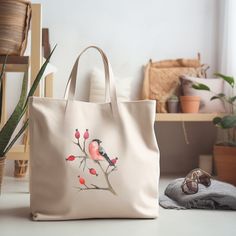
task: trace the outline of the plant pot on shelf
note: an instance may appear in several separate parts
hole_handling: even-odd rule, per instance
[[[171,113],[178,113],[179,111],[179,100],[177,96],[173,95],[174,96],[170,97],[170,100],[169,98],[167,102],[168,112]]]
[[[236,147],[225,146],[221,146],[215,145],[214,148],[214,166],[217,177],[219,180],[227,182],[232,184],[236,186]]]
[[[26,160],[15,160],[15,166],[14,173],[14,177],[19,178],[25,177],[27,172],[28,166],[28,161]]]
[[[26,0],[1,0],[0,9],[1,22],[0,33],[0,55],[23,55],[26,47],[31,16],[31,3]]]
[[[200,97],[198,96],[180,96],[181,108],[183,113],[198,113],[200,105]]]
[[[0,156],[0,195],[1,193],[1,189],[3,181],[4,172],[5,166],[5,158],[1,158]]]

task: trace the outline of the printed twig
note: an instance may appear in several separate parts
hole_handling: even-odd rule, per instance
[[[111,174],[112,172],[117,170],[117,169],[116,165],[113,169],[108,172],[107,171],[107,175]]]
[[[115,195],[117,195],[112,186],[110,182],[108,177],[108,173],[105,172],[101,164],[99,163],[101,162],[97,162],[97,163],[102,171],[105,177],[106,183],[107,181],[108,189],[109,191]]]
[[[78,191],[92,190],[103,190],[110,191],[110,189],[105,187],[101,187],[103,188],[99,187],[95,186],[97,187],[84,187],[86,188],[79,187],[75,187],[75,188],[80,190]]]
[[[109,191],[115,195],[117,195],[111,184],[109,180],[109,176],[112,172],[116,170],[117,168],[116,166],[111,170],[108,172],[110,165],[106,168],[106,172],[103,168],[100,162],[98,161],[94,162],[97,163],[101,170],[104,175],[106,182],[108,186],[109,187],[99,187],[93,184],[90,184],[94,187],[87,187],[86,185],[86,188],[76,187],[80,189],[80,191],[85,190],[105,190]],[[85,148],[86,140],[84,140],[83,149],[81,146],[79,141],[78,139],[78,143],[74,142],[80,149],[83,152],[84,156],[80,156],[82,159],[80,163],[79,169],[81,166],[83,162],[84,164],[83,171],[84,171],[87,166],[86,164],[86,160],[90,158],[90,157],[86,151]]]

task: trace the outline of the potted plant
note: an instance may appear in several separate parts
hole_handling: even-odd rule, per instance
[[[214,94],[214,96],[210,100],[219,99],[224,102],[227,107],[228,113],[222,117],[217,116],[213,120],[214,125],[215,125],[223,131],[223,139],[219,140],[214,147],[214,164],[216,173],[219,179],[230,183],[236,185],[236,116],[235,112],[236,102],[236,96],[234,95],[234,91],[235,81],[233,77],[224,75],[219,73],[215,74],[224,80],[229,86],[231,90],[230,96],[223,93],[218,94]],[[193,88],[201,90],[205,90],[214,93],[209,87],[203,84],[193,84]]]
[[[28,119],[26,120],[21,128],[17,134],[13,137],[13,134],[15,130],[21,119],[27,110],[29,97],[33,95],[41,79],[49,61],[55,49],[55,46],[51,53],[42,66],[39,71],[28,93],[28,85],[27,76],[24,76],[22,84],[21,94],[18,102],[13,112],[9,118],[0,131],[0,194],[1,192],[1,186],[2,182],[5,163],[6,155],[7,153],[11,148],[17,140],[24,132],[26,129],[28,125]],[[5,66],[7,61],[7,57],[6,55],[5,61],[2,67],[0,75],[0,88],[5,68]]]
[[[180,96],[181,109],[183,113],[198,113],[200,105],[200,97],[198,96]]]
[[[179,99],[176,95],[172,95],[168,100],[167,102],[168,110],[169,113],[178,113],[179,111]]]

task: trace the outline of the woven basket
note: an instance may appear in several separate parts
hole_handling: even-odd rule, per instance
[[[20,178],[25,177],[26,173],[27,173],[28,165],[28,161],[26,160],[16,160],[15,162],[15,166],[14,175],[15,177]]]
[[[4,172],[5,162],[5,157],[4,159],[0,159],[0,195],[1,193],[1,189],[3,181]]]
[[[29,28],[30,24],[31,16],[31,2],[24,0],[0,0],[0,55],[23,55],[26,48]]]

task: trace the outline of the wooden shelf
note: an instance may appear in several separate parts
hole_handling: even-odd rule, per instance
[[[156,121],[161,122],[177,122],[181,121],[192,122],[210,122],[212,121],[214,117],[219,116],[221,117],[225,115],[224,113],[157,113],[156,116]]]
[[[6,67],[5,71],[8,72],[24,72],[28,71],[29,65],[29,57],[27,56],[8,56],[7,61]],[[5,57],[6,56],[0,56],[0,70],[2,67],[3,62],[4,64]]]

